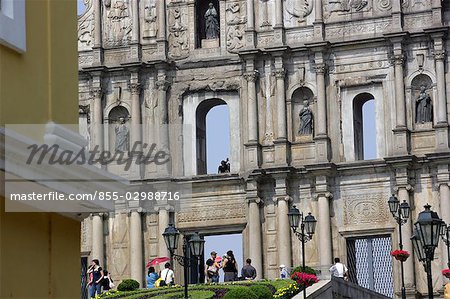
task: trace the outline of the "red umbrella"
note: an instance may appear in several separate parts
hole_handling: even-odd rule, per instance
[[[152,266],[158,265],[158,264],[166,262],[170,260],[170,258],[166,257],[158,257],[153,259],[147,263],[146,268],[148,268]]]

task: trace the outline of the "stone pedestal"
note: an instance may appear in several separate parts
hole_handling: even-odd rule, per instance
[[[201,42],[201,47],[204,48],[218,48],[220,46],[219,39],[217,38],[215,39],[203,39]]]

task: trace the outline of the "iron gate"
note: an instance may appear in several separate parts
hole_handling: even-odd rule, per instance
[[[394,291],[393,286],[393,281],[392,260],[390,254],[392,245],[390,236],[369,236],[371,237],[357,238],[348,238],[347,241],[348,273],[350,281],[364,287],[382,294],[391,298],[393,298]]]

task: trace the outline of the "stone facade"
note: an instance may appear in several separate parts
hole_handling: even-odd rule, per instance
[[[225,0],[212,1],[219,15],[220,37],[217,44],[199,42],[198,1],[190,0],[86,0],[87,10],[79,19],[79,105],[90,109],[80,109],[80,125],[92,144],[106,149],[112,147],[111,133],[102,127],[120,115],[128,117],[131,140],[146,140],[150,134],[136,125],[191,124],[198,128],[203,120],[195,111],[201,111],[205,115],[214,105],[227,104],[230,110],[231,174],[204,175],[205,159],[200,153],[194,159],[191,154],[200,152],[202,134],[193,132],[191,145],[184,139],[164,137],[174,156],[173,169],[131,171],[120,174],[138,185],[161,176],[183,179],[192,183],[192,208],[173,213],[166,205],[150,211],[118,201],[116,213],[91,216],[83,226],[83,251],[104,261],[117,280],[131,276],[143,282],[144,260],[168,254],[160,234],[172,218],[183,233],[198,231],[203,234],[243,232],[244,256],[251,258],[261,277],[276,278],[279,264],[300,265],[300,244],[290,229],[286,214],[293,203],[303,212],[311,211],[318,221],[316,234],[306,247],[307,264],[326,273],[334,257],[347,258],[347,238],[386,235],[392,238],[393,249],[397,249],[398,229],[388,210],[387,201],[392,192],[412,205],[412,220],[416,219],[424,204],[429,203],[445,222],[450,223],[450,160],[448,122],[450,112],[446,53],[450,46],[447,36],[450,13],[449,1],[429,0],[258,0],[253,1]],[[361,107],[369,99],[375,99],[377,160],[364,160],[362,150]],[[409,299],[426,292],[425,272],[414,257],[405,262],[405,280]],[[425,86],[432,110],[432,121],[417,122],[417,102],[421,86]],[[441,242],[433,267],[434,291],[442,291],[443,279],[439,271],[447,263]],[[411,235],[412,226],[409,220],[403,228],[404,248],[412,253]],[[393,263],[394,291],[400,291],[400,269],[398,263]],[[312,134],[299,134],[299,126],[310,121]],[[304,106],[304,100],[308,101],[310,115],[299,116]]]

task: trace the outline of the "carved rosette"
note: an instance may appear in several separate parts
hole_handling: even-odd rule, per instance
[[[374,2],[376,8],[381,11],[386,11],[391,10],[392,6],[392,1],[390,0],[376,0],[375,3]]]

